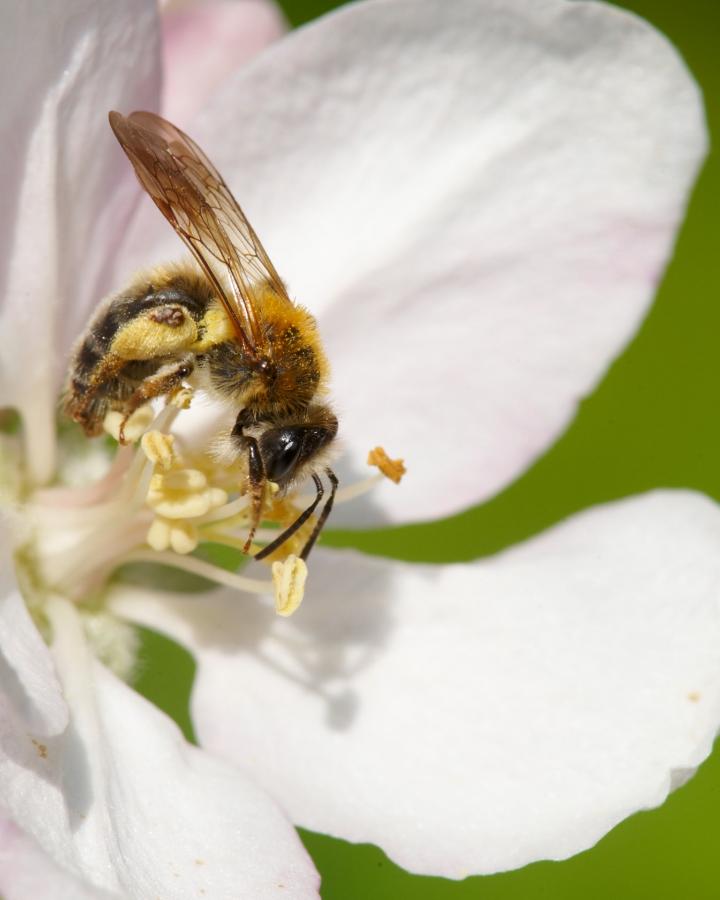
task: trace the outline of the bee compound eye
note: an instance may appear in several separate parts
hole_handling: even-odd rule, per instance
[[[298,459],[302,445],[301,434],[295,429],[282,429],[265,435],[263,441],[263,454],[267,477],[271,480],[278,482],[290,474]]]

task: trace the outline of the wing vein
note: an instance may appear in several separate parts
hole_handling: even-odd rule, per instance
[[[259,318],[259,292],[269,285],[279,295],[291,302],[283,284],[256,234],[222,178],[200,148],[179,129],[157,115],[147,112],[136,112],[127,117],[111,111],[110,124],[120,144],[133,166],[140,183],[189,249],[217,292],[218,297],[231,321],[239,343],[249,356],[258,357],[263,341]]]

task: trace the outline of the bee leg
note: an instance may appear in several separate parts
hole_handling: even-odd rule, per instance
[[[180,359],[161,366],[153,375],[146,377],[135,391],[123,404],[122,410],[124,414],[119,430],[119,442],[125,445],[125,426],[129,418],[138,408],[156,397],[166,394],[179,387],[182,383],[193,371],[193,356],[189,354]]]
[[[248,457],[248,476],[251,510],[251,524],[248,536],[243,548],[243,553],[248,554],[261,518],[267,478],[265,467],[256,438],[244,433],[244,429],[256,423],[253,415],[247,408],[240,411],[231,435],[240,439],[242,446],[247,449]]]
[[[243,550],[244,554],[248,554],[261,518],[265,489],[267,481],[263,462],[257,440],[253,437],[242,435],[248,450],[248,474],[251,503],[251,526]]]
[[[102,420],[109,402],[103,391],[119,374],[123,367],[124,360],[109,353],[95,368],[91,373],[76,373],[68,386],[64,402],[65,412],[76,422],[80,424],[87,436],[92,437],[102,434]]]
[[[258,560],[264,559],[280,547],[301,528],[314,512],[324,495],[324,489],[321,481],[317,474],[313,474],[312,477],[316,487],[316,496],[308,507],[276,538],[253,556]],[[318,525],[316,525],[301,554],[301,558],[306,559],[329,512],[328,507],[332,506],[337,479],[333,483],[332,494],[323,508]]]

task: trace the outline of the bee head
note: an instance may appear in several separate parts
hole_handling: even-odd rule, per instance
[[[305,421],[298,423],[296,419],[285,423],[276,423],[264,430],[258,440],[267,478],[276,483],[282,488],[287,488],[292,483],[301,479],[307,467],[311,464],[313,468],[317,465],[320,455],[336,437],[338,425],[336,417],[325,407],[318,407],[308,409]]]

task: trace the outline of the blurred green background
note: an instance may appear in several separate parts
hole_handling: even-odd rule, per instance
[[[486,555],[538,532],[575,511],[594,504],[660,486],[692,487],[720,500],[720,416],[715,398],[720,387],[720,308],[717,303],[720,278],[717,217],[720,210],[720,159],[714,151],[701,174],[678,245],[653,309],[639,335],[610,371],[599,389],[583,402],[575,422],[557,444],[509,489],[483,506],[435,524],[360,534],[333,532],[325,541],[403,558],[445,561]],[[517,900],[521,898],[651,900],[662,898],[720,899],[720,752],[716,752],[690,784],[674,794],[662,808],[637,815],[619,826],[593,849],[563,863],[537,863],[517,872],[456,882],[412,876],[395,867],[376,847],[351,845],[309,832],[302,836],[323,877],[323,900],[475,900]],[[616,3],[649,20],[676,45],[704,92],[711,136],[717,137],[720,127],[720,0],[630,0]],[[138,688],[172,714],[190,736],[187,706],[194,666],[185,651],[148,632],[145,638],[145,668]],[[341,4],[323,0],[279,0],[290,22],[297,26]]]

